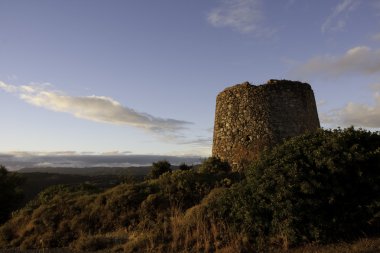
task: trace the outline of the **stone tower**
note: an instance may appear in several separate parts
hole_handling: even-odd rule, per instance
[[[251,161],[257,158],[260,153],[266,148],[270,148],[281,142],[286,138],[302,134],[309,131],[315,131],[320,125],[313,91],[309,84],[295,81],[281,80],[270,80],[265,84],[256,86],[252,85],[247,82],[227,88],[217,95],[212,154],[230,163],[235,170],[239,170]]]

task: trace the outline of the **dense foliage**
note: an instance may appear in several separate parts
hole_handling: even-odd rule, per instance
[[[164,161],[155,163],[156,174],[142,182],[129,181],[104,191],[87,184],[75,187],[57,186],[47,189],[17,213],[0,228],[0,247],[42,248],[65,247],[82,251],[93,251],[105,249],[112,252],[263,252],[273,249],[286,248],[310,242],[325,243],[380,231],[380,133],[350,129],[322,130],[287,140],[283,144],[264,154],[242,175],[231,172],[228,164],[215,157],[207,159],[199,167],[172,171]]]
[[[8,172],[6,168],[0,165],[0,224],[7,220],[10,214],[15,208],[21,200],[23,195],[22,196],[22,191],[20,187],[24,180],[20,175],[16,173]]]
[[[228,162],[222,161],[220,158],[216,157],[210,157],[203,161],[203,163],[199,166],[198,170],[203,173],[226,173],[231,171],[231,168]]]
[[[323,130],[291,139],[271,151],[264,154],[247,172],[247,181],[238,185],[222,196],[216,203],[215,211],[220,217],[228,219],[237,229],[243,228],[254,243],[267,245],[269,241],[285,246],[308,242],[326,242],[338,239],[345,239],[377,229],[380,220],[380,134],[350,128],[343,130]]]
[[[286,235],[289,241],[294,242],[301,240],[320,240],[325,241],[345,237],[367,231],[376,215],[380,214],[380,135],[362,130],[356,130],[350,128],[345,130],[323,131],[293,139],[266,155],[254,165],[249,176],[250,183],[258,188],[257,198],[266,200],[264,206],[272,215],[271,229],[273,233]]]
[[[145,234],[147,230],[155,233],[156,239],[162,243],[166,241],[168,236],[162,233],[161,229],[171,230],[167,227],[170,223],[171,217],[174,211],[181,212],[199,203],[213,188],[224,184],[229,175],[222,175],[199,173],[193,170],[177,170],[173,172],[167,172],[156,179],[150,179],[143,182],[128,182],[105,191],[101,191],[91,185],[85,184],[78,186],[69,186],[59,185],[50,187],[41,193],[25,207],[16,213],[13,218],[0,229],[0,246],[22,247],[22,249],[47,247],[51,248],[58,247],[65,247],[69,245],[73,248],[81,250],[88,250],[101,249],[105,247],[112,247],[112,243],[124,243],[127,237],[123,233],[127,230]],[[99,235],[111,233],[117,231],[124,231],[117,234],[119,240],[110,240]]]
[[[178,168],[180,169],[178,170],[189,170],[193,168],[193,166],[190,166],[185,163],[181,163]]]
[[[148,178],[155,179],[159,177],[161,175],[167,172],[171,172],[171,165],[168,161],[164,160],[156,162],[155,161],[152,165],[152,168],[150,172],[149,173]]]

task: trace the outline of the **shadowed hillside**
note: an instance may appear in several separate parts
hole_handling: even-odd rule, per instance
[[[43,191],[23,208],[15,213],[0,229],[0,244],[2,248],[36,249],[49,248],[67,248],[78,251],[139,252],[280,252],[286,250],[293,252],[375,252],[379,247],[378,239],[363,239],[351,244],[336,242],[356,240],[364,236],[377,236],[380,228],[380,134],[351,128],[343,130],[322,130],[290,139],[271,150],[263,153],[259,159],[243,172],[232,172],[228,164],[214,157],[207,159],[197,168],[182,166],[182,170],[172,171],[168,162],[155,163],[146,180],[138,182],[126,182],[109,189],[102,189],[90,184],[71,186],[53,186]],[[355,247],[366,247],[368,251],[361,251]],[[331,246],[322,247],[323,243]]]
[[[126,180],[132,178],[135,180],[142,180],[144,176],[110,175],[81,175],[48,173],[36,172],[25,172],[21,174],[24,179],[24,183],[20,186],[23,191],[23,197],[22,201],[19,206],[20,207],[24,206],[28,202],[34,198],[40,192],[50,186],[62,184],[69,185],[73,186],[81,184],[88,184],[93,185],[101,189],[109,188],[121,183]]]

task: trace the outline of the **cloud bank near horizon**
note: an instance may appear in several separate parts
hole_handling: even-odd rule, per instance
[[[329,56],[331,55],[313,57],[305,63],[300,65],[293,70],[290,74],[297,78],[305,78],[316,77],[316,76],[328,78],[335,77],[339,77],[344,75],[359,74],[369,75],[370,74],[380,73],[380,49],[374,49],[364,46],[358,46],[347,50],[342,56]]]
[[[97,122],[121,125],[126,125],[146,130],[158,134],[174,136],[176,132],[187,128],[192,123],[185,121],[173,119],[167,119],[156,117],[146,113],[138,112],[131,108],[124,106],[117,101],[109,97],[101,96],[70,96],[61,91],[53,90],[51,85],[41,85],[36,84],[17,86],[5,83],[0,80],[0,89],[18,95],[20,99],[32,105],[54,111],[68,113],[78,118]]]
[[[329,112],[321,115],[321,122],[329,125],[346,127],[351,126],[367,128],[372,129],[380,129],[380,84],[371,85],[374,92],[372,105],[350,102],[342,108],[336,109]]]
[[[344,54],[337,56],[320,56],[314,57],[304,63],[299,65],[290,72],[290,76],[297,79],[306,79],[322,77],[323,78],[339,78],[347,76],[358,75],[372,77],[376,77],[380,72],[380,49],[375,49],[365,46],[358,46],[347,50]],[[361,127],[371,129],[380,129],[380,83],[371,85],[373,100],[365,104],[349,101],[344,107],[333,109],[320,115],[321,123],[334,127],[339,126],[345,127],[350,126]]]
[[[72,151],[54,152],[33,152],[22,151],[18,152],[0,153],[0,163],[10,170],[16,170],[24,168],[45,167],[71,167],[75,168],[96,167],[130,167],[149,166],[154,162],[161,160],[168,160],[173,165],[178,165],[182,163],[193,164],[197,164],[201,162],[203,158],[202,156],[185,156],[163,155],[145,155],[125,154],[122,152],[111,154],[104,153],[98,154],[91,153],[91,154]]]

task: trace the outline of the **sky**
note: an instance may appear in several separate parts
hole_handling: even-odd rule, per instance
[[[326,128],[354,126],[376,131],[380,129],[380,0],[323,0],[315,1],[293,0],[193,0],[164,0],[158,1],[106,0],[1,0],[0,5],[0,114],[2,118],[0,126],[0,157],[22,158],[36,156],[108,156],[138,155],[211,156],[212,135],[216,95],[226,87],[247,81],[253,84],[262,84],[271,79],[283,79],[298,80],[310,83],[315,93],[321,125]]]

